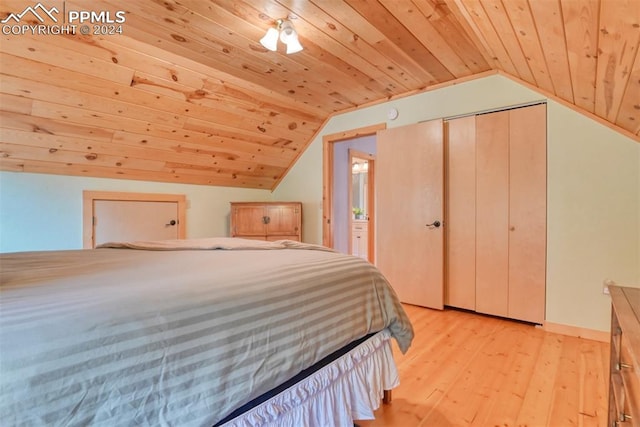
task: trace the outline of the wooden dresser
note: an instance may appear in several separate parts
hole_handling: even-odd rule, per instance
[[[274,241],[286,239],[290,240],[301,241],[302,207],[301,202],[232,202],[230,223],[231,229],[231,236],[250,239]]]
[[[640,426],[640,288],[610,286],[612,303],[611,346],[610,367],[609,416],[608,426],[615,427]]]

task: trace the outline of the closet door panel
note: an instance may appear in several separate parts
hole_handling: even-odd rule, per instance
[[[509,111],[504,111],[476,116],[476,263],[476,311],[501,316],[508,316],[508,267],[509,257],[508,253],[509,195]]]
[[[445,304],[452,306],[472,310],[476,308],[476,255],[475,250],[476,231],[475,227],[476,195],[476,155],[475,142],[476,136],[475,115],[462,118],[451,120],[446,123],[447,142],[445,158],[446,181],[445,198],[446,214],[445,225],[445,251],[446,255],[445,268]]]
[[[379,131],[377,138],[376,186],[377,212],[377,265],[394,288],[402,302],[439,309],[443,309],[443,227],[427,227],[428,222],[443,221],[443,132],[441,119],[417,124]]]
[[[544,322],[546,269],[546,105],[539,105],[510,111],[510,195],[509,260],[509,317],[537,323]]]

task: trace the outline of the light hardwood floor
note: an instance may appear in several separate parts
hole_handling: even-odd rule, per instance
[[[376,421],[357,421],[360,427],[401,427],[526,426],[530,427],[607,426],[609,345],[605,343],[551,333],[527,324],[455,310],[438,311],[414,306],[405,305],[416,332],[415,340],[406,355],[402,355],[394,345],[394,353],[399,369],[401,385],[394,390],[392,404],[384,405],[376,412]]]

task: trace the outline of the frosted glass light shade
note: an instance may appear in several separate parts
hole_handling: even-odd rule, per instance
[[[280,28],[280,39],[283,43],[288,44],[291,39],[295,37],[297,39],[297,35],[294,28],[292,23],[286,20],[281,23]]]
[[[289,54],[295,53],[303,50],[303,48],[298,39],[296,34],[296,36],[290,39],[287,44],[287,48],[286,53]]]
[[[279,31],[272,27],[267,30],[267,31],[264,37],[259,42],[266,48],[272,51],[277,51],[277,44],[279,35]]]
[[[298,39],[298,35],[290,21],[286,20],[281,24],[280,39],[287,47],[286,53],[289,54],[298,52],[303,49]]]
[[[303,48],[298,39],[298,35],[294,28],[292,23],[288,20],[280,19],[276,21],[276,28],[272,27],[268,29],[266,33],[260,41],[263,46],[269,50],[273,51],[277,51],[277,43],[279,38],[287,47],[286,52],[288,54],[300,52]]]

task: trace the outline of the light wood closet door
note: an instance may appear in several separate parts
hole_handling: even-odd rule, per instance
[[[476,173],[476,136],[475,115],[462,118],[450,120],[445,125],[446,136],[445,171],[446,178],[445,193],[445,251],[446,255],[445,264],[445,304],[452,306],[472,310],[476,308],[476,286],[475,249]]]
[[[536,323],[543,323],[545,314],[546,252],[546,106],[543,104],[530,107],[510,110],[509,201],[509,288],[508,309],[509,317]]]
[[[438,309],[443,309],[443,227],[427,226],[435,221],[443,222],[443,127],[441,119],[397,128],[380,131],[377,137],[376,192],[377,204],[377,264],[396,291],[402,302]]]
[[[509,110],[476,116],[476,162],[477,167],[476,180],[476,311],[484,313],[508,317],[509,276]]]

